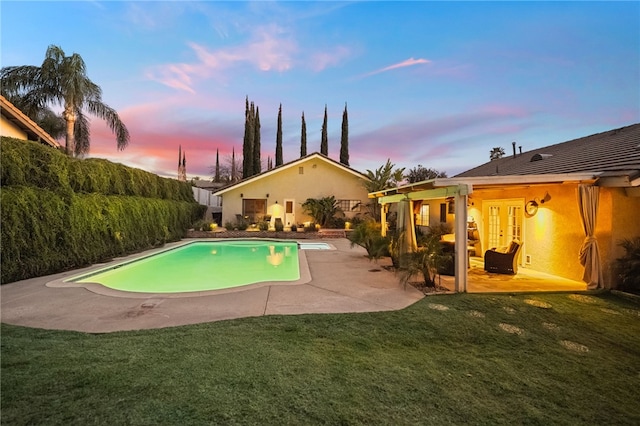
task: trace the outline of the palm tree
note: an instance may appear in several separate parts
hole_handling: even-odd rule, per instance
[[[501,147],[494,147],[490,152],[490,159],[491,161],[502,158],[504,156],[505,152],[503,148]]]
[[[364,181],[363,185],[369,193],[376,192],[396,187],[403,179],[403,175],[405,168],[395,168],[395,164],[391,163],[388,158],[386,164],[373,171],[368,169],[365,173],[369,180]],[[375,220],[380,220],[380,206],[375,199],[372,203],[366,205],[370,209],[370,213]]]
[[[87,112],[106,121],[111,130],[115,133],[118,149],[122,150],[129,144],[129,132],[115,110],[103,103],[101,97],[102,93],[101,88],[90,80],[86,74],[86,66],[81,56],[75,53],[68,57],[60,47],[51,44],[47,50],[42,66],[19,66],[3,67],[0,71],[0,77],[2,81],[2,93],[9,98],[19,97],[26,103],[31,104],[30,111],[44,110],[51,104],[63,106],[62,117],[66,123],[65,136],[67,154],[72,156],[88,153],[90,144],[89,120],[85,114]]]

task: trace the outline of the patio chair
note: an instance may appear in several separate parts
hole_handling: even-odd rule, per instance
[[[510,243],[510,244],[506,252],[499,251],[495,248],[486,251],[484,257],[484,269],[489,272],[514,275],[517,274],[518,264],[518,258],[522,245],[519,241],[515,240]]]

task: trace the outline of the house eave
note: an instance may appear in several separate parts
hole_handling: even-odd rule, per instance
[[[439,178],[408,184],[385,190],[369,193],[369,198],[379,198],[393,195],[440,188],[447,187],[457,187],[461,185],[466,185],[475,189],[516,185],[526,186],[547,184],[580,183],[588,183],[592,184],[596,182],[600,173],[589,172],[586,173],[546,174],[536,175],[516,175],[473,177],[443,178]]]
[[[462,184],[473,185],[474,188],[491,187],[497,187],[515,185],[531,185],[554,184],[579,183],[595,183],[601,173],[597,172],[583,172],[579,173],[548,174],[530,175],[513,175],[497,176],[448,178],[436,179],[434,183],[434,187],[455,185]]]
[[[59,148],[60,146],[58,142],[43,129],[5,98],[0,95],[0,109],[2,114],[10,121],[16,125],[31,137],[37,138],[37,141],[45,143],[55,148]]]

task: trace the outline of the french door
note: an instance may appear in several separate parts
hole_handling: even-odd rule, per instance
[[[524,205],[524,199],[507,199],[503,200],[487,200],[483,202],[483,216],[484,234],[487,248],[498,248],[508,246],[511,241],[516,240],[523,241],[522,225]]]

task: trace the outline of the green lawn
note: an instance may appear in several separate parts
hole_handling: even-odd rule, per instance
[[[640,424],[640,303],[607,293],[599,295],[540,294],[500,295],[453,295],[428,297],[403,311],[365,314],[277,316],[244,319],[157,330],[93,335],[74,332],[49,331],[2,325],[1,424],[138,424],[466,424]]]

